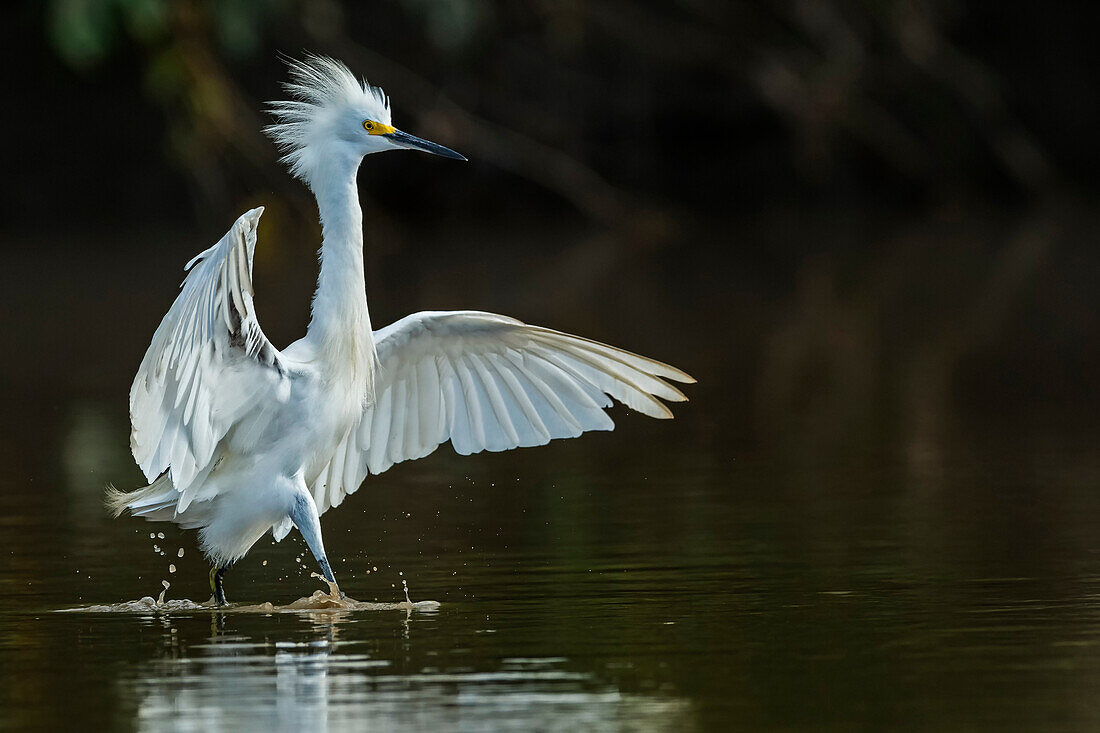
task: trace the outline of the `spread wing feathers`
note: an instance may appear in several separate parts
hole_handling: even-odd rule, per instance
[[[584,431],[613,429],[613,422],[603,410],[612,404],[610,396],[637,411],[655,418],[672,418],[672,413],[660,400],[683,402],[687,398],[666,380],[691,384],[695,379],[672,366],[603,344],[487,312],[420,312],[376,332],[380,372],[377,377],[375,402],[366,408],[359,423],[346,434],[329,462],[310,484],[320,512],[339,504],[347,493],[353,493],[368,473],[379,474],[398,462],[424,457],[448,440],[461,455],[545,444],[553,439],[579,436]]]
[[[257,320],[253,302],[252,263],[261,206],[242,215],[220,241],[188,262],[181,292],[157,328],[130,390],[131,444],[134,457],[149,481],[168,470],[173,486],[181,493],[181,512],[192,497],[186,491],[200,473],[208,472],[217,445],[231,428],[259,404],[264,390],[279,390],[287,380],[282,357],[265,336]]]

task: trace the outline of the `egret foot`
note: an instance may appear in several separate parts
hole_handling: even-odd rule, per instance
[[[217,606],[229,606],[225,592],[224,585],[224,576],[230,565],[225,565],[220,567],[212,567],[210,571],[210,582],[214,604]]]
[[[347,594],[341,590],[336,582],[330,580],[320,573],[313,572],[310,576],[321,580],[329,587],[329,595],[340,600],[347,600]]]

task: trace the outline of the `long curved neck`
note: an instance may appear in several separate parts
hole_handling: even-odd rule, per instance
[[[318,282],[312,305],[312,315],[307,336],[314,342],[320,365],[330,378],[345,378],[372,391],[375,356],[373,335],[366,300],[363,253],[363,220],[355,177],[360,160],[347,158],[325,166],[326,173],[312,179],[309,184],[317,200],[322,228],[322,241]]]

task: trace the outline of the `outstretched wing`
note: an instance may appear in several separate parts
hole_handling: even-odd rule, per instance
[[[229,430],[259,403],[264,391],[286,389],[286,370],[280,354],[267,339],[259,325],[253,304],[252,263],[261,206],[242,215],[219,242],[187,263],[182,290],[157,329],[137,373],[130,392],[131,446],[136,461],[150,482],[167,469],[184,506],[189,499],[186,491],[196,476],[211,462],[217,445]]]
[[[468,312],[424,312],[411,315],[375,333],[380,369],[376,382],[376,397],[310,485],[319,511],[339,504],[345,495],[355,491],[368,473],[377,474],[402,461],[424,457],[449,440],[460,455],[544,444],[555,438],[575,437],[588,430],[610,430],[615,426],[603,409],[612,405],[611,396],[634,410],[656,418],[672,418],[670,410],[659,399],[678,402],[687,398],[665,380],[690,383],[695,379],[668,365],[600,343],[488,313]]]

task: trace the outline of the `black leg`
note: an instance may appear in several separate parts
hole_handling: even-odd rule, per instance
[[[210,581],[213,598],[215,605],[220,606],[225,606],[229,605],[226,597],[224,586],[224,575],[231,565],[227,564],[220,567],[212,567],[210,573]]]

